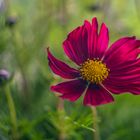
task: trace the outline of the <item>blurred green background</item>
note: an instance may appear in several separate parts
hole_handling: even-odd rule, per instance
[[[54,55],[62,60],[66,61],[70,64],[72,63],[65,56],[62,47],[62,42],[70,31],[76,27],[83,24],[84,19],[91,20],[95,16],[97,17],[100,24],[104,21],[108,26],[110,33],[110,43],[123,36],[132,36],[134,35],[140,38],[140,14],[139,10],[140,4],[140,0],[0,0],[0,68],[4,68],[14,75],[10,85],[11,93],[16,107],[18,131],[19,140],[93,140],[93,118],[91,109],[82,105],[82,98],[75,103],[71,103],[67,101],[61,102],[49,89],[50,85],[62,81],[62,79],[52,74],[48,66],[47,57],[44,49],[49,46]],[[99,118],[98,122],[100,129],[101,140],[140,140],[140,96],[136,96],[129,94],[122,94],[124,95],[115,96],[116,101],[112,104],[105,105],[97,107]],[[0,140],[11,140],[13,127],[11,123],[7,101],[3,88],[1,88],[0,93]],[[62,108],[64,103],[64,111]]]

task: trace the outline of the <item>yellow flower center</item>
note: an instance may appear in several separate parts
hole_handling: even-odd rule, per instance
[[[102,81],[104,81],[108,76],[110,70],[107,68],[106,64],[102,63],[102,61],[96,59],[92,60],[88,59],[88,60],[84,62],[81,66],[79,70],[81,75],[83,79],[93,83],[99,84],[97,83],[102,83]]]

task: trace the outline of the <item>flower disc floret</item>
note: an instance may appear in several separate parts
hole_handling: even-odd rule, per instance
[[[97,84],[102,83],[102,81],[103,81],[107,78],[109,73],[109,69],[107,68],[106,64],[105,64],[101,61],[97,59],[92,60],[88,59],[88,60],[84,62],[81,66],[79,70],[81,75],[83,79],[88,81],[92,83],[96,83]]]

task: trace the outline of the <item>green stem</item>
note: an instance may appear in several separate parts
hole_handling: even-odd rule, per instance
[[[59,115],[60,127],[59,140],[65,140],[66,139],[65,130],[62,129],[64,129],[64,125],[65,125],[63,121],[62,121],[64,118],[65,113],[64,106],[64,101],[63,100],[59,98],[58,100],[58,104],[57,108]]]
[[[94,140],[100,140],[100,136],[98,122],[98,116],[97,112],[96,107],[92,107],[93,117],[93,127],[95,131],[94,134]]]
[[[8,83],[5,87],[5,94],[6,96],[9,109],[11,122],[13,129],[12,127],[12,132],[13,140],[18,140],[17,127],[17,123],[16,112],[14,103],[13,99],[11,95],[9,84]]]

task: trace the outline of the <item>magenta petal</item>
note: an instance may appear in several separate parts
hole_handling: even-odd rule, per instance
[[[139,47],[140,49],[140,42],[139,40],[135,40],[135,38],[133,37],[129,38],[123,38],[115,42],[107,52],[105,55],[104,60],[104,61],[107,65],[109,67],[112,69],[112,67],[116,67],[116,68],[120,66],[121,65],[123,65],[123,63],[129,62],[129,61],[137,59],[138,56],[140,52]]]
[[[127,61],[120,65],[118,66],[120,67],[115,67],[115,66],[110,69],[110,71],[109,76],[107,80],[113,78],[121,80],[122,79],[126,79],[126,80],[130,79],[134,79],[136,82],[137,77],[139,77],[140,75],[140,59],[138,58],[139,59]]]
[[[81,64],[89,58],[91,59],[96,58],[102,58],[108,46],[109,40],[109,33],[108,29],[104,23],[102,24],[99,35],[98,34],[98,23],[96,18],[93,18],[92,20],[92,24],[91,24],[87,21],[85,21],[83,26],[77,28],[70,33],[67,38],[63,43],[63,47],[66,54],[69,58],[77,64],[79,65]]]
[[[119,67],[115,69],[114,67],[112,71],[111,69],[109,76],[108,77],[103,83],[108,90],[115,94],[119,94],[128,92],[134,94],[140,94],[140,86],[139,88],[140,82],[140,59],[136,59],[135,61],[130,61],[125,63]]]
[[[77,80],[69,81],[61,83],[57,85],[51,87],[51,90],[55,92],[58,92],[62,94],[60,97],[64,99],[69,99],[67,100],[73,101],[77,100],[82,94],[84,91],[86,87],[86,82],[80,79]]]
[[[93,59],[94,58],[100,58],[100,60],[103,56],[108,46],[109,40],[109,33],[108,29],[104,23],[102,23],[102,24],[99,35],[98,34],[98,23],[96,18],[93,18],[92,21],[92,26],[91,26],[88,24],[87,23],[88,27],[89,34],[88,43],[89,41],[88,46],[88,50],[89,58]]]
[[[87,61],[88,55],[88,44],[89,32],[90,28],[88,24],[85,22],[83,26],[77,28],[70,33],[67,38],[63,43],[63,47],[65,52],[68,57],[78,65],[79,65],[85,61],[86,59]]]
[[[104,84],[107,88],[110,92],[111,90],[111,93],[116,94],[123,94],[130,93],[136,95],[140,95],[140,86],[139,88],[140,82],[137,84],[133,84],[132,86],[132,83],[130,87],[127,82],[127,85],[121,85],[122,83],[121,82],[118,84],[113,85],[115,84],[113,83],[107,84],[109,83]]]
[[[106,104],[114,101],[114,99],[112,95],[102,87],[98,85],[96,85],[90,84],[87,90],[86,94],[84,98],[84,105],[90,105],[97,106],[102,104]]]
[[[127,61],[121,64],[117,67],[114,65],[114,68],[112,65],[111,70],[111,74],[112,72],[115,73],[119,73],[117,72],[121,73],[119,72],[129,71],[133,69],[139,68],[140,66],[140,58],[137,59],[133,60],[131,60]]]
[[[99,35],[98,40],[98,45],[96,55],[96,57],[101,58],[102,58],[108,46],[109,42],[109,33],[108,29],[104,23],[102,23],[102,24]]]
[[[49,50],[50,49],[47,49],[48,55],[49,65],[52,71],[56,74],[64,78],[71,79],[72,79],[76,78],[80,76],[78,70],[75,70],[75,69],[68,66],[68,65],[61,61],[57,59],[53,56]]]
[[[135,37],[124,37],[118,40],[114,43],[112,44],[110,48],[109,48],[105,54],[104,60],[110,59],[108,58],[111,57],[113,53],[116,53],[114,52],[118,49],[124,44],[128,41],[132,39],[135,39]]]
[[[92,19],[92,25],[93,26],[89,25],[90,23],[88,24],[89,26],[88,25],[89,36],[88,40],[89,38],[88,42],[89,42],[88,46],[88,50],[89,58],[93,59],[94,58],[96,57],[97,46],[98,36],[98,25],[97,18],[96,17]]]
[[[134,94],[140,94],[140,86],[139,88],[140,82],[140,74],[139,74],[138,78],[135,74],[134,77],[131,78],[123,76],[124,77],[118,76],[109,78],[105,81],[103,82],[105,83],[103,83],[106,88],[107,86],[107,88],[111,93],[118,94],[129,93],[127,92]]]

